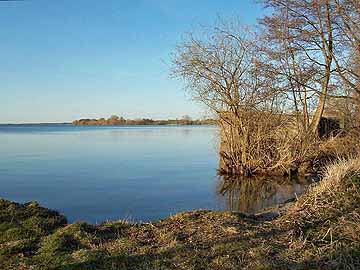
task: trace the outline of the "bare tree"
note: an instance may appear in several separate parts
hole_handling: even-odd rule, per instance
[[[220,27],[215,27],[201,37],[196,37],[193,35],[189,35],[186,41],[178,46],[173,56],[173,65],[172,74],[178,78],[184,79],[194,98],[203,103],[220,115],[223,111],[236,113],[243,108],[258,108],[272,104],[273,93],[268,85],[269,81],[264,79],[259,69],[259,57],[256,51],[256,44],[253,38],[253,33],[235,24],[231,24]]]
[[[346,87],[350,90],[349,97],[360,103],[360,2],[357,0],[334,0],[336,15],[337,19],[336,24],[342,34],[341,37],[342,49],[341,53],[334,55],[334,59],[337,69],[337,71],[345,87]]]
[[[192,121],[192,118],[188,115],[184,115],[184,117],[183,115],[181,119],[185,121],[189,121],[188,122]]]
[[[316,134],[318,129],[319,123],[324,111],[326,100],[332,90],[333,76],[336,72],[334,60],[334,56],[340,48],[338,41],[340,36],[339,29],[336,25],[335,5],[332,0],[264,0],[264,2],[274,10],[272,15],[264,18],[262,22],[266,29],[267,34],[271,41],[270,49],[279,58],[273,70],[279,70],[281,75],[285,77],[293,95],[294,105],[297,111],[300,100],[303,110],[305,125],[312,134]],[[314,109],[313,116],[308,126],[309,101],[314,103]],[[280,86],[284,86],[280,80]]]
[[[235,24],[229,24],[212,28],[205,36],[197,37],[191,34],[184,43],[178,46],[173,58],[173,75],[185,80],[193,97],[211,108],[219,117],[222,128],[223,151],[221,151],[227,172],[245,174],[249,174],[260,171],[266,168],[273,168],[279,166],[273,164],[280,159],[278,149],[274,143],[277,131],[285,122],[282,113],[282,93],[274,91],[273,80],[262,71],[261,60],[261,54],[258,50],[254,33]]]
[[[179,45],[173,56],[173,75],[185,81],[193,97],[206,105],[218,115],[222,129],[222,139],[227,142],[226,149],[220,153],[224,156],[227,171],[243,174],[288,168],[299,165],[312,155],[316,155],[320,142],[317,138],[320,123],[326,106],[342,107],[346,111],[354,111],[347,100],[358,100],[360,95],[359,86],[360,59],[359,0],[261,0],[272,9],[272,14],[263,18],[261,22],[262,30],[260,34],[246,30],[235,23],[225,24],[208,30],[202,36],[190,35],[184,43]]]

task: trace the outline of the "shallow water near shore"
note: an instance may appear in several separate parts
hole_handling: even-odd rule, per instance
[[[283,180],[275,181],[263,180],[259,181],[226,179],[217,176],[218,157],[217,153],[218,143],[218,128],[214,126],[136,126],[92,127],[54,124],[47,125],[0,125],[0,197],[18,202],[37,201],[43,206],[60,211],[71,221],[79,220],[97,223],[107,220],[127,219],[133,221],[146,221],[160,219],[179,212],[197,209],[230,210],[255,213],[294,197],[304,191],[308,185],[309,181],[293,181]]]

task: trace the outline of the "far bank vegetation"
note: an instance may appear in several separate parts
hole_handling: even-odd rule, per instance
[[[103,118],[95,119],[81,119],[73,121],[72,124],[77,125],[88,125],[93,126],[91,125],[103,126],[126,125],[213,125],[217,123],[214,119],[198,119],[194,120],[189,116],[185,115],[180,119],[156,120],[143,118],[139,119],[127,119],[114,115],[107,119]]]
[[[359,145],[360,95],[360,3],[356,0],[316,0],[312,1],[298,0],[291,1],[273,0],[263,0],[263,4],[272,10],[271,14],[262,18],[255,30],[240,25],[236,20],[218,23],[215,27],[207,28],[199,34],[195,33],[189,35],[182,44],[179,44],[173,56],[173,76],[185,81],[191,95],[197,100],[209,107],[219,119],[222,131],[221,138],[221,169],[223,173],[248,175],[259,174],[305,174],[313,172],[323,163],[339,156],[356,154]]]

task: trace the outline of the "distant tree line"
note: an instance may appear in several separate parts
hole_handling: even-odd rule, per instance
[[[186,115],[179,119],[157,120],[142,118],[144,119],[127,119],[114,115],[107,119],[103,118],[95,119],[81,119],[73,121],[72,124],[77,125],[91,125],[105,126],[126,125],[212,125],[217,124],[217,121],[213,119],[200,119],[194,120],[190,117]]]

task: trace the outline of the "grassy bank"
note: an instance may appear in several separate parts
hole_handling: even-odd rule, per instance
[[[262,221],[239,214],[224,212],[215,212],[202,210],[178,214],[154,223],[133,224],[124,221],[110,222],[95,226],[84,223],[68,224],[63,216],[53,211],[41,207],[35,203],[23,204],[0,200],[0,269],[59,269],[63,270],[78,269],[360,269],[360,239],[358,234],[360,227],[360,160],[350,160],[329,167],[323,181],[305,194],[279,218],[271,221]]]

